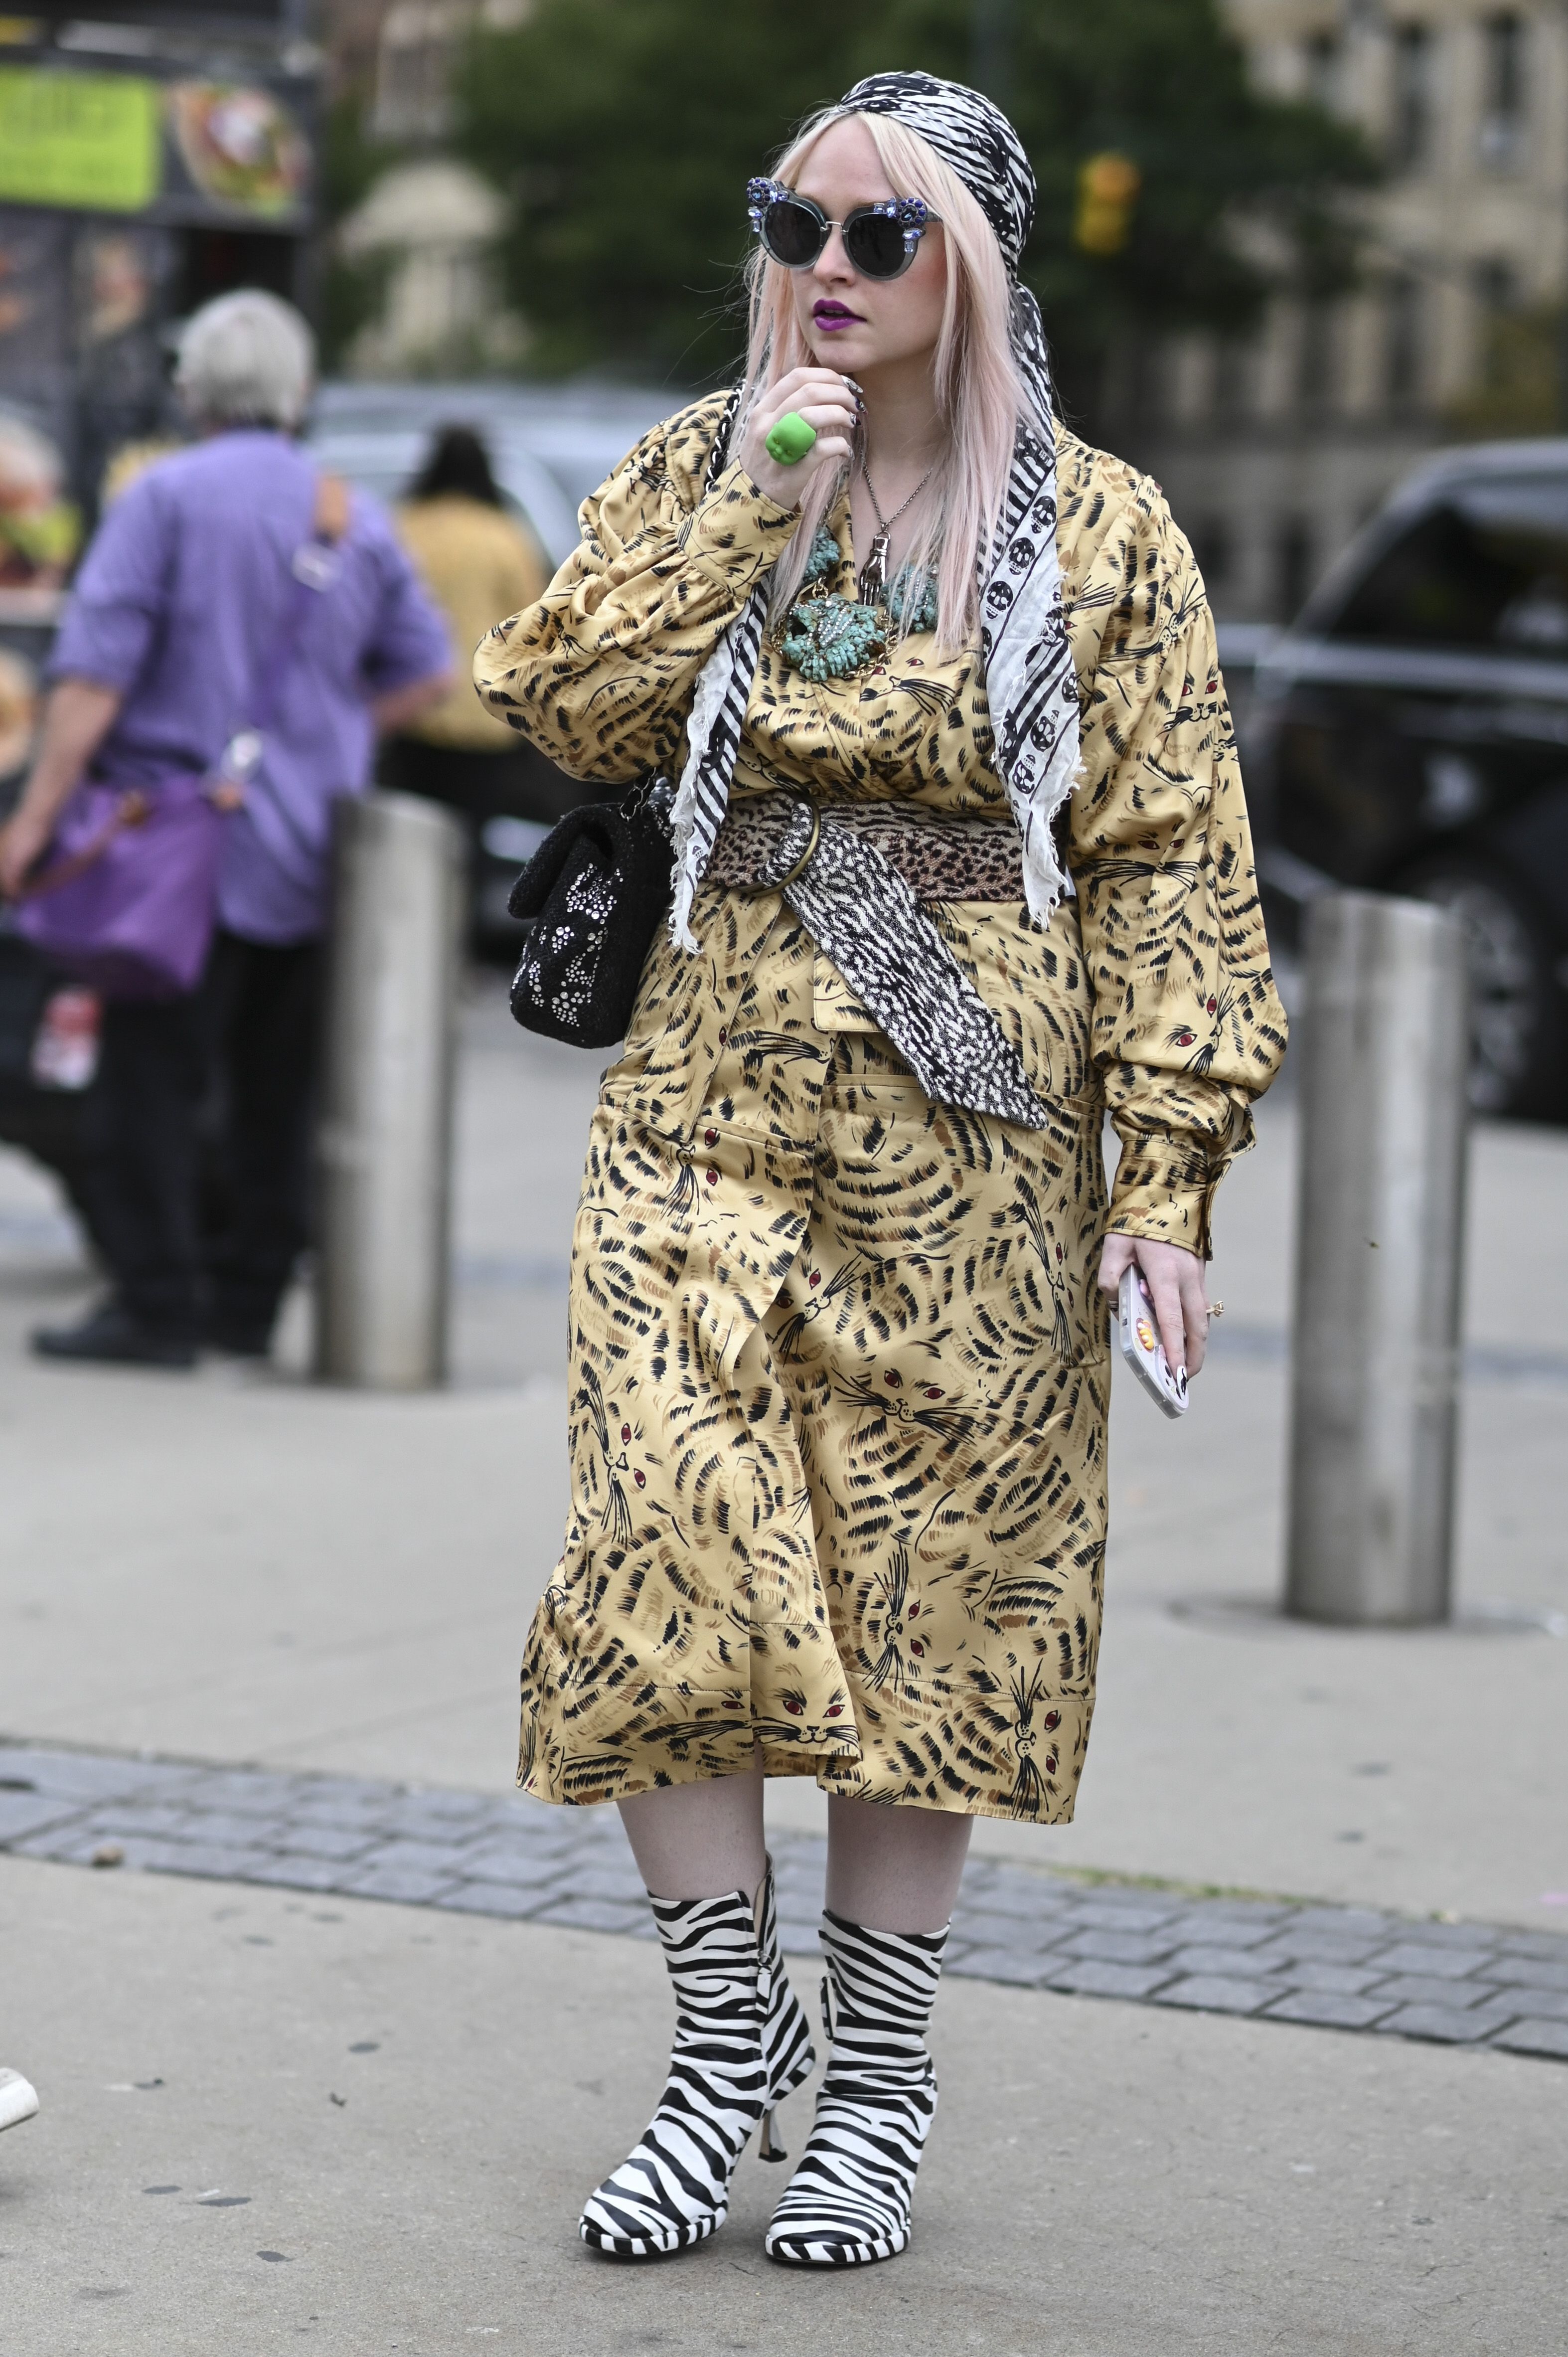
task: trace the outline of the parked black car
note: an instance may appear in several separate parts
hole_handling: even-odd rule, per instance
[[[1438,455],[1408,480],[1354,543],[1294,623],[1261,651],[1244,745],[1266,888],[1298,907],[1331,884],[1408,893],[1452,907],[1471,928],[1475,992],[1472,1101],[1485,1112],[1552,1118],[1568,1114],[1568,439],[1477,446]]]

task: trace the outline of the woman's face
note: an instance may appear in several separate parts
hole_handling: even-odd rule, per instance
[[[814,266],[789,274],[799,325],[816,361],[856,377],[881,366],[933,355],[940,334],[946,291],[947,259],[942,228],[932,224],[922,232],[912,264],[896,280],[875,280],[857,274],[845,254],[841,231],[835,226]],[[798,192],[815,200],[831,221],[841,223],[854,208],[896,199],[865,123],[853,118],[832,124],[816,143],[796,179]]]

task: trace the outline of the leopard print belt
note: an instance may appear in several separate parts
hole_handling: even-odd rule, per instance
[[[704,881],[735,889],[779,892],[935,1102],[1035,1127],[1046,1126],[1049,1115],[1029,1085],[1015,1046],[922,904],[936,901],[1024,902],[1021,845],[1013,825],[982,820],[914,816],[906,804],[812,804],[783,792],[733,802],[716,839]]]
[[[819,847],[822,827],[843,828],[875,848],[921,901],[1022,902],[1024,896],[1022,848],[1010,815],[999,820],[921,813],[897,802],[832,803],[816,808],[788,793],[776,792],[733,801],[715,842],[705,881],[746,891],[779,890],[796,866],[803,869]]]

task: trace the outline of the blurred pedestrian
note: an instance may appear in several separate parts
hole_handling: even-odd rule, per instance
[[[926,2038],[973,1818],[1054,1824],[1072,1817],[1093,1708],[1105,1538],[1111,1301],[1143,1283],[1172,1371],[1203,1365],[1211,1200],[1283,1050],[1239,770],[1202,580],[1155,485],[1056,421],[1039,310],[1016,274],[1034,216],[1034,175],[1013,125],[979,93],[918,72],[861,82],[746,191],[756,232],[747,374],[657,426],[583,507],[584,540],[540,603],[480,645],[475,672],[490,701],[575,774],[615,787],[669,770],[673,901],[644,959],[624,1057],[603,1076],[575,1231],[569,1311],[572,1518],[523,1662],[521,1779],[537,1799],[619,1805],[671,1974],[679,2024],[666,2091],[641,2141],[585,2201],[581,2236],[613,2259],[661,2259],[723,2227],[742,2148],[773,2158],[772,2110],[812,2069],[810,2029],[783,1967],[763,1823],[766,1777],[811,1777],[827,1794],[825,2073],[806,2148],[762,2243],[780,2265],[852,2267],[902,2253],[937,2089]],[[575,866],[513,987],[554,1028],[591,1033],[591,992],[664,866],[644,823],[622,866]],[[1101,1140],[1108,1113],[1123,1148],[1109,1196]],[[1006,2117],[1005,2070],[967,2094]]]
[[[477,696],[469,678],[474,649],[493,626],[537,600],[548,584],[551,571],[534,538],[506,511],[484,440],[467,425],[448,425],[437,429],[420,473],[396,513],[397,532],[423,582],[447,619],[456,681],[450,691],[392,738],[382,751],[379,772],[384,784],[441,802],[463,814],[476,846],[486,820],[498,815],[555,817],[560,806],[535,809],[541,770],[548,777],[548,765]]]
[[[306,1233],[309,1118],[316,1059],[332,803],[368,786],[376,732],[403,726],[448,689],[446,634],[381,511],[317,468],[295,440],[312,386],[314,342],[299,314],[270,295],[248,290],[218,299],[193,317],[181,338],[176,384],[200,437],[194,447],[147,466],[110,507],[79,574],[50,662],[52,684],[30,779],[0,839],[0,891],[17,896],[83,779],[143,791],[155,807],[161,791],[207,779],[223,808],[212,943],[196,987],[156,998],[113,997],[105,1014],[102,1068],[106,1138],[102,1222],[113,1290],[81,1324],[37,1333],[34,1347],[50,1358],[189,1366],[201,1345],[263,1356]],[[201,1122],[215,1105],[227,1209],[223,1232],[204,1242],[199,1208]]]

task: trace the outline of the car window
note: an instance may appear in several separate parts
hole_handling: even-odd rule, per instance
[[[1330,626],[1330,636],[1412,645],[1488,647],[1551,656],[1568,656],[1568,477],[1511,477],[1455,484],[1375,560]]]

